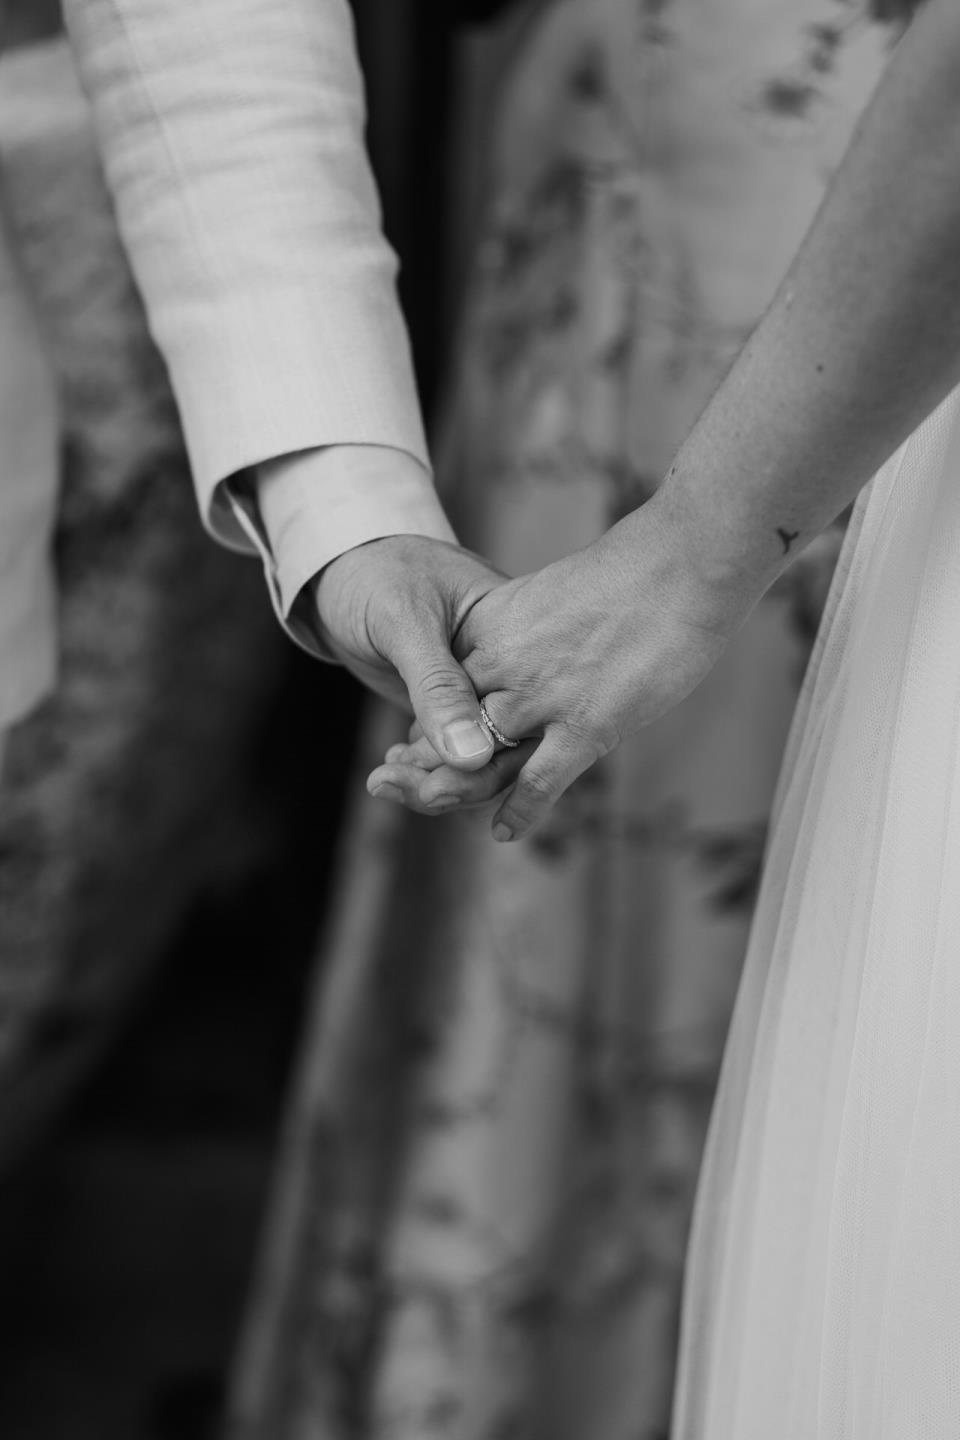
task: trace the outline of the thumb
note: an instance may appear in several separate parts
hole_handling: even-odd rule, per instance
[[[494,752],[494,740],[480,720],[479,701],[469,678],[450,652],[446,637],[438,631],[422,638],[419,645],[407,655],[396,655],[394,662],[406,686],[417,720],[430,744],[448,764],[462,770],[477,770],[487,764]]]

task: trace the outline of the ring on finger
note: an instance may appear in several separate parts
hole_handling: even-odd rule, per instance
[[[502,732],[492,720],[486,707],[485,700],[480,699],[480,715],[482,723],[495,741],[507,748],[518,748],[520,741],[510,738]]]

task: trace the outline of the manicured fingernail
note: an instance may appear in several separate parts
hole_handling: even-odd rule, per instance
[[[451,724],[444,730],[444,742],[449,753],[456,758],[463,759],[475,758],[491,749],[492,743],[490,736],[477,721],[462,720]]]
[[[495,841],[500,842],[505,842],[510,841],[513,837],[513,832],[511,828],[503,822],[499,822],[492,827],[492,834]]]
[[[461,804],[461,797],[456,795],[448,794],[439,794],[426,802],[431,813],[441,813],[455,808]]]
[[[384,782],[371,789],[370,794],[375,798],[397,802],[403,804],[405,803],[405,797],[402,791],[397,787],[391,784]]]

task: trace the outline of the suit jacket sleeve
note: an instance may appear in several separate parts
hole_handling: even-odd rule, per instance
[[[67,0],[65,12],[83,80],[92,100],[107,178],[154,335],[170,369],[205,521],[217,538],[242,548],[270,549],[270,537],[224,481],[261,463],[321,447],[372,446],[403,452],[403,480],[394,499],[388,479],[367,491],[354,464],[305,499],[300,479],[295,509],[309,512],[310,532],[318,536],[317,567],[350,546],[394,531],[452,537],[432,485],[406,334],[395,292],[396,261],[382,234],[378,201],[364,148],[364,101],[346,0]],[[275,509],[291,513],[281,494]],[[275,600],[284,588],[273,574]]]

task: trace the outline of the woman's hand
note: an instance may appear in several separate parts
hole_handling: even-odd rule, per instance
[[[655,498],[588,548],[536,573],[491,589],[470,609],[453,648],[499,731],[524,742],[516,749],[500,749],[485,768],[465,775],[443,764],[424,736],[394,747],[367,783],[372,794],[391,786],[387,794],[424,813],[436,814],[501,798],[493,818],[493,834],[499,840],[520,839],[541,821],[572,782],[632,731],[664,715],[693,689],[712,667],[757,597],[742,597],[728,578],[709,579],[681,543],[683,528],[672,520]]]

